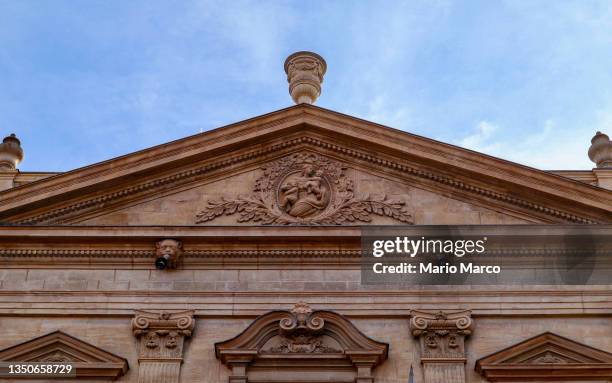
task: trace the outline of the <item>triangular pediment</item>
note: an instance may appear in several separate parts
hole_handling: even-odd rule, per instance
[[[128,364],[127,360],[60,331],[56,331],[0,351],[0,362],[17,362],[59,364],[70,364],[75,372],[71,376],[75,378],[94,378],[115,380],[126,373],[128,369]]]
[[[550,381],[607,379],[612,378],[612,354],[552,333],[544,333],[476,361],[476,371],[488,380],[495,382],[521,382],[527,380]]]
[[[207,203],[253,195],[255,184],[266,170],[283,160],[297,154],[312,154],[347,169],[344,179],[355,183],[353,208],[330,215],[319,215],[316,224],[411,223],[419,224],[454,223],[612,223],[612,192],[555,175],[309,105],[298,105],[293,107],[173,142],[20,186],[0,193],[0,221],[6,223],[33,224],[208,224],[201,217],[206,215]],[[478,214],[501,214],[517,221],[462,221],[461,215],[469,209],[459,204],[451,208],[457,216],[452,222],[420,219],[409,206],[426,201],[435,207],[448,202],[434,200],[433,195],[472,206],[479,206]],[[171,222],[161,215],[157,221],[142,217],[130,222],[131,207],[139,205],[147,212],[155,213],[155,204],[165,204],[162,200],[173,195],[179,213],[190,217],[181,222]],[[310,224],[309,209],[320,209],[319,201],[305,201],[312,206],[285,207],[301,223]],[[267,217],[255,220],[247,216],[242,221],[214,219],[209,224],[285,224]],[[193,203],[178,194],[186,195],[200,187],[202,194],[195,199],[202,204],[185,209],[185,203]],[[381,201],[402,202],[407,209],[407,214],[377,203]],[[416,188],[427,193],[415,193],[411,202],[401,195],[409,188]],[[92,218],[115,214],[111,220],[96,221]],[[330,180],[335,173],[329,169],[323,178]],[[309,177],[317,178],[316,172],[325,170],[319,166]],[[386,220],[371,219],[372,215],[390,218]],[[238,205],[235,210],[255,209]],[[300,181],[295,179],[282,179],[289,183]],[[378,187],[363,186],[368,182]]]

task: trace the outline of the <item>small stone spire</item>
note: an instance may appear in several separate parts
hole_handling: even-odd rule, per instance
[[[596,164],[597,168],[612,168],[612,142],[608,136],[598,131],[592,139],[591,141],[592,143],[588,151],[588,155],[591,160]]]
[[[327,66],[325,60],[316,53],[304,51],[300,51],[292,54],[286,60],[284,64],[284,69],[287,74],[287,80],[289,84],[289,93],[296,104],[307,103],[312,105],[321,94],[321,85]]]
[[[20,141],[14,133],[2,139],[4,140],[0,145],[0,171],[13,171],[17,169],[17,165],[23,160],[23,151],[20,145]]]

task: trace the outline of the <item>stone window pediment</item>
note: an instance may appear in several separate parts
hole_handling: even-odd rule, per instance
[[[549,381],[553,382],[564,381],[579,381],[606,380],[612,378],[612,354],[555,334],[547,332],[480,359],[476,363],[475,370],[489,381],[500,382]]]
[[[76,376],[72,380],[92,379],[115,380],[125,374],[129,368],[127,360],[60,331],[56,331],[0,351],[0,362],[34,362],[57,363],[71,363],[76,372]]]
[[[297,303],[291,311],[273,311],[259,317],[244,331],[234,338],[214,345],[217,358],[232,370],[229,381],[233,383],[260,382],[356,382],[360,383],[373,382],[372,369],[387,359],[388,345],[369,338],[359,331],[348,319],[337,313],[322,310],[314,311],[305,303]]]

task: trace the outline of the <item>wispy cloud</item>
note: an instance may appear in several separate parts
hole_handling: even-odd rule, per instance
[[[477,125],[474,133],[467,136],[460,141],[460,146],[477,151],[488,152],[494,152],[499,149],[500,143],[494,141],[494,133],[499,130],[499,127],[487,121],[480,121]]]
[[[554,120],[545,120],[542,125],[517,136],[513,136],[511,131],[498,126],[486,121],[479,122],[473,132],[457,142],[459,146],[526,165],[543,169],[553,170],[574,169],[587,169],[593,167],[589,163],[587,152],[590,142],[590,130],[584,129],[571,132],[558,131]]]

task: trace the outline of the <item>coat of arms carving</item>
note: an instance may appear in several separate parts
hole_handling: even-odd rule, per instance
[[[370,222],[372,215],[387,216],[407,224],[413,224],[412,216],[407,212],[403,201],[389,199],[384,195],[367,195],[356,197],[354,193],[353,180],[346,175],[346,166],[331,159],[312,153],[298,153],[281,158],[262,168],[263,174],[255,182],[252,194],[229,199],[224,197],[220,200],[209,200],[205,209],[196,215],[196,223],[203,223],[222,215],[238,215],[238,222],[255,222],[265,225],[338,225],[362,222]]]

